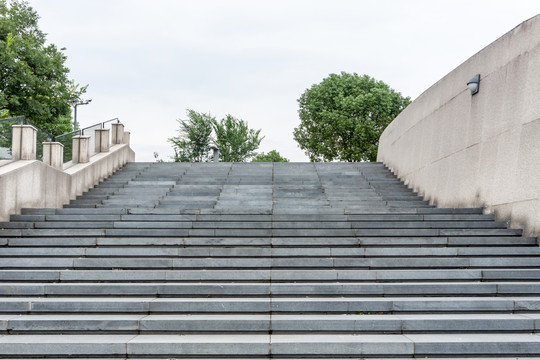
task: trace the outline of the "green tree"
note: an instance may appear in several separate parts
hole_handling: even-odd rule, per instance
[[[220,160],[226,162],[243,162],[255,155],[255,150],[257,150],[261,141],[264,137],[260,137],[260,130],[249,129],[247,122],[229,115],[225,115],[227,116],[219,121],[214,121],[215,141],[215,145],[219,148]]]
[[[390,123],[410,102],[410,97],[404,97],[381,81],[376,80],[366,75],[362,76],[341,72],[341,75],[331,74],[320,83],[314,85],[305,91],[298,100],[299,108],[300,125],[294,129],[294,138],[309,157],[311,161],[376,161],[378,142],[383,131]]]
[[[86,87],[80,87],[68,78],[69,69],[65,66],[66,56],[62,53],[65,49],[59,49],[53,44],[46,45],[46,36],[38,27],[38,14],[24,1],[10,0],[0,0],[0,108],[4,113],[4,117],[24,115],[39,126],[55,135],[68,132],[72,129],[70,102],[86,91]]]
[[[256,155],[251,161],[254,162],[289,162],[289,159],[286,158],[281,156],[279,152],[275,150],[272,150],[265,154],[264,152],[263,152]]]
[[[172,143],[175,154],[173,159],[177,162],[200,162],[207,161],[210,149],[211,136],[213,127],[215,120],[210,114],[199,113],[193,110],[187,109],[188,120],[177,119],[180,125],[179,136],[170,138],[167,140]]]

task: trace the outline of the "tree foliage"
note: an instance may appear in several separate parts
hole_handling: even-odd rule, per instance
[[[376,80],[366,75],[362,76],[341,72],[341,75],[331,74],[320,83],[314,85],[305,91],[298,100],[299,108],[300,125],[294,129],[294,138],[309,157],[311,161],[376,161],[378,142],[383,131],[390,123],[410,102],[410,97],[404,97],[381,81]]]
[[[250,129],[245,121],[236,118],[230,115],[225,115],[227,116],[219,121],[214,121],[215,143],[219,150],[220,156],[220,160],[226,162],[243,162],[255,155],[255,150],[257,150],[262,139],[259,135],[261,130]]]
[[[229,115],[219,121],[209,114],[200,113],[193,110],[188,110],[188,119],[184,120],[178,119],[180,125],[179,136],[167,140],[172,143],[175,154],[173,160],[184,162],[201,162],[210,160],[210,150],[212,146],[216,146],[219,150],[220,154],[220,161],[229,162],[241,162],[245,161],[254,155],[262,139],[259,135],[261,130],[254,130],[249,128],[247,122]]]
[[[186,120],[178,119],[180,125],[179,136],[170,138],[167,140],[172,143],[175,154],[173,159],[177,162],[200,162],[207,161],[210,149],[211,136],[215,119],[209,114],[199,113],[193,110],[188,109],[187,114],[188,118]]]
[[[280,153],[276,150],[272,150],[265,154],[264,152],[263,152],[256,155],[251,161],[254,162],[289,162],[289,159],[282,157]]]
[[[38,27],[39,16],[26,2],[14,0],[10,1],[0,0],[0,109],[5,113],[4,117],[24,115],[38,125],[55,135],[71,131],[71,113],[70,102],[86,91],[86,87],[80,87],[68,78],[69,69],[65,66],[66,56],[61,52],[66,49],[59,49],[53,44],[46,45],[46,36]]]

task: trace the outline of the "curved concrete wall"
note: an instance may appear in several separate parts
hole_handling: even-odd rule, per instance
[[[385,130],[380,140],[378,158],[398,176],[433,204],[442,207],[485,207],[486,212],[494,212],[498,219],[510,220],[511,227],[524,228],[527,235],[540,235],[540,14],[518,26],[482,50],[432,86],[407,107]],[[472,97],[465,83],[477,73],[481,74],[480,91]]]

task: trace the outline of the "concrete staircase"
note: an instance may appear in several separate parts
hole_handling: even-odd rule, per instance
[[[59,358],[251,359],[468,358],[530,358],[540,354],[540,338],[536,331],[540,324],[540,249],[535,238],[522,237],[520,230],[509,229],[478,209],[439,209],[428,206],[379,163],[217,163],[186,164],[132,163],[63,209],[28,209],[0,227],[0,358]]]

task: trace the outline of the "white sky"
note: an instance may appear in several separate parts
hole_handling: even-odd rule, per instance
[[[293,139],[292,131],[299,124],[297,100],[304,91],[330,74],[343,71],[370,75],[413,99],[464,61],[523,21],[540,13],[540,1],[536,0],[332,0],[275,0],[271,1],[239,0],[29,0],[30,5],[40,14],[40,29],[48,34],[47,41],[66,48],[67,64],[76,83],[90,85],[84,99],[92,99],[92,104],[78,107],[78,120],[83,127],[118,116],[130,133],[137,161],[154,161],[153,151],[167,161],[173,150],[166,139],[177,134],[177,118],[186,118],[186,108],[210,113],[219,119],[227,114],[246,120],[251,128],[260,129],[264,139],[259,150],[265,152],[275,149],[292,161],[308,161]]]

